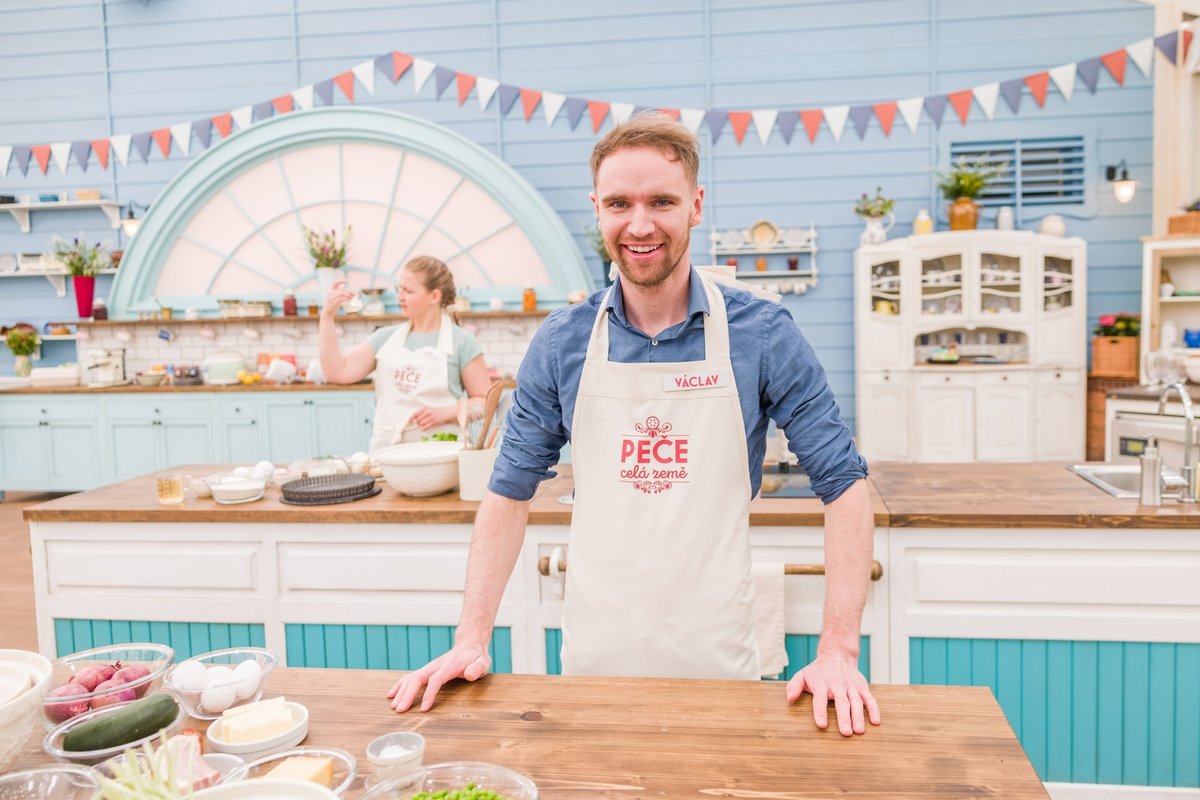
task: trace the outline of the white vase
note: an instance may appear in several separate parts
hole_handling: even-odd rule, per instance
[[[891,230],[895,223],[895,216],[892,212],[886,216],[887,226],[884,225],[885,217],[864,217],[865,228],[860,237],[860,244],[880,244],[886,241],[887,232]]]
[[[323,307],[328,296],[334,284],[338,281],[346,278],[345,270],[341,268],[318,268],[316,271],[319,289],[319,294],[318,303]]]

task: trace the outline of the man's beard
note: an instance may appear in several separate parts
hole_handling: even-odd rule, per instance
[[[659,249],[667,251],[665,257],[647,273],[645,265],[639,271],[632,268],[624,263],[625,250],[617,246],[617,254],[616,263],[622,279],[632,284],[645,288],[653,288],[662,285],[674,271],[687,250],[676,253],[670,252],[665,244]]]

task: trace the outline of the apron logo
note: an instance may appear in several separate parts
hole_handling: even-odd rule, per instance
[[[419,370],[408,366],[394,370],[394,383],[398,391],[405,394],[410,394],[416,390],[421,380],[422,375]]]
[[[663,422],[657,416],[648,416],[644,422],[635,423],[634,428],[636,435],[625,435],[621,439],[619,480],[632,484],[634,489],[647,494],[660,494],[672,488],[674,483],[688,483],[688,437],[672,433],[672,424]]]
[[[681,391],[725,387],[730,385],[730,375],[726,372],[715,372],[711,373],[682,373],[663,377],[663,391]]]

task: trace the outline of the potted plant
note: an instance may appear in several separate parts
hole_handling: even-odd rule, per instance
[[[994,164],[986,154],[973,161],[963,157],[958,158],[948,171],[938,171],[938,187],[945,199],[952,201],[947,211],[950,230],[972,230],[976,228],[978,220],[978,206],[975,200],[989,183],[1003,173],[1008,163]]]
[[[1093,331],[1092,348],[1092,375],[1098,377],[1129,378],[1137,378],[1139,374],[1139,357],[1140,315],[1122,313],[1102,315]]]
[[[40,339],[34,329],[21,325],[9,329],[5,335],[6,344],[15,357],[14,368],[15,374],[20,377],[27,377],[31,374],[32,368],[30,357],[37,349],[40,344]]]
[[[352,235],[352,225],[347,227],[339,243],[337,230],[331,229],[326,233],[303,226],[309,254],[312,259],[317,275],[321,302],[323,303],[334,283],[345,278],[344,267],[346,260],[347,248]]]
[[[1168,220],[1168,235],[1200,235],[1200,198],[1196,198],[1188,205],[1183,207],[1184,214],[1172,216]]]
[[[69,242],[56,238],[53,243],[53,255],[65,268],[72,277],[78,313],[79,318],[91,318],[96,274],[104,267],[108,260],[105,246],[98,242],[92,245],[82,235]]]
[[[605,286],[612,284],[611,268],[612,258],[608,253],[600,229],[596,224],[584,227],[584,232],[589,245],[601,260],[603,266],[602,273],[603,282]]]
[[[877,187],[876,194],[871,198],[867,193],[863,193],[856,203],[853,212],[864,220],[865,228],[860,237],[860,244],[879,244],[885,242],[887,233],[895,225],[894,204],[894,199],[883,195],[881,187]],[[889,218],[885,227],[884,218]]]

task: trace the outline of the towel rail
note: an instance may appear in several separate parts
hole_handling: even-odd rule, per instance
[[[825,569],[824,564],[784,564],[784,575],[825,575]],[[550,576],[550,556],[542,556],[538,563],[538,572],[544,576]],[[870,575],[872,581],[879,581],[883,574],[883,567],[877,560],[873,560]],[[567,562],[559,559],[558,566],[559,572],[565,572],[567,568]]]

